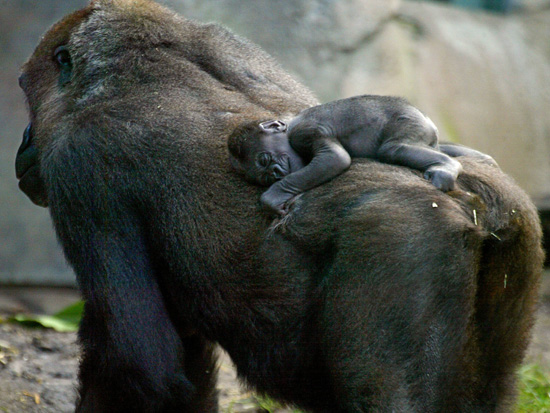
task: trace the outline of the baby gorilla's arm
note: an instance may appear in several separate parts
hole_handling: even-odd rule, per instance
[[[385,162],[402,165],[419,170],[424,172],[424,177],[432,182],[434,186],[443,191],[449,191],[453,189],[458,175],[462,170],[462,165],[456,160],[443,153],[429,147],[417,145],[396,143],[392,142],[381,146],[376,157]]]
[[[302,169],[288,175],[283,179],[273,184],[261,197],[261,203],[269,210],[281,215],[286,214],[285,203],[295,196],[306,191],[322,184],[330,180],[346,170],[351,165],[351,158],[347,151],[337,142],[330,139],[325,139],[315,142],[314,155],[310,163]]]

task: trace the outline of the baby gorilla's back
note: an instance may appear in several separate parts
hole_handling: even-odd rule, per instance
[[[289,136],[306,135],[305,130],[320,129],[324,135],[334,137],[345,148],[351,157],[361,157],[376,158],[380,147],[386,142],[397,141],[402,143],[421,144],[437,148],[437,129],[432,121],[405,99],[400,97],[372,95],[363,95],[344,99],[338,100],[304,110],[289,124]],[[291,139],[292,144],[301,145],[295,139]]]
[[[438,132],[433,122],[404,98],[387,96],[365,95],[339,100],[304,110],[290,123],[288,133],[291,145],[298,153],[312,156],[321,156],[339,146],[343,147],[351,157],[363,157],[376,159],[388,163],[401,165],[422,171],[429,180],[438,188],[444,191],[453,189],[456,179],[462,168],[460,163],[438,150]]]

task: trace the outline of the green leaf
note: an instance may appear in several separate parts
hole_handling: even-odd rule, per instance
[[[550,376],[540,366],[529,364],[522,367],[519,372],[520,383],[520,387],[519,403],[517,409],[517,413],[535,413],[550,412]]]
[[[60,332],[70,332],[77,331],[83,310],[83,301],[79,301],[65,308],[53,315],[32,315],[18,314],[10,318],[9,321],[19,323],[31,327],[38,327],[51,328]]]
[[[68,306],[61,310],[52,317],[54,317],[65,320],[68,322],[72,322],[78,326],[79,323],[82,317],[84,306],[84,302],[80,300]]]

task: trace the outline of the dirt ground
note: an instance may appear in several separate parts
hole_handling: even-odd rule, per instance
[[[28,412],[35,413],[58,413],[73,412],[76,395],[76,374],[79,356],[75,333],[62,333],[47,329],[26,327],[6,321],[9,316],[19,313],[52,314],[80,299],[78,293],[72,289],[0,288],[0,412],[17,413]],[[258,413],[267,411],[260,407],[254,395],[239,385],[234,368],[227,354],[220,351],[218,384],[221,413]],[[293,410],[280,408],[272,411],[279,413],[289,413]]]
[[[18,325],[3,323],[0,327],[0,412],[18,413],[23,412],[36,412],[61,413],[74,411],[75,390],[78,359],[78,349],[75,343],[76,333],[59,333],[52,330],[29,328]],[[220,404],[223,412],[263,412],[251,393],[244,391],[238,384],[234,368],[226,354],[221,354],[220,361],[218,387],[220,391]]]
[[[51,314],[76,300],[79,296],[72,290],[42,289],[0,288],[0,322],[0,349],[0,412],[16,413],[25,412],[48,412],[55,413],[72,412],[75,398],[76,374],[78,359],[78,349],[75,343],[76,337],[75,333],[60,333],[52,330],[31,328],[5,322],[7,316],[21,311],[38,313],[42,312]],[[253,395],[240,387],[233,367],[227,355],[222,354],[220,358],[219,383],[221,411],[226,413],[255,412],[266,412],[258,404]],[[534,362],[539,364],[550,373],[550,271],[546,271],[543,284],[541,303],[527,362]],[[291,412],[291,409],[278,409],[278,413]]]

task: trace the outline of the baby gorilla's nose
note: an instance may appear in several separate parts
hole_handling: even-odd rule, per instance
[[[278,164],[273,164],[273,165],[271,168],[271,173],[274,178],[278,180],[283,179],[286,174],[285,170]]]

